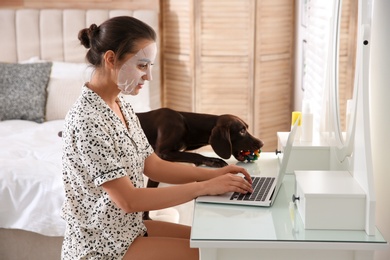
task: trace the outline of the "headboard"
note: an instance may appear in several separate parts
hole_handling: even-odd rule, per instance
[[[73,63],[84,63],[85,59],[86,49],[81,46],[77,37],[79,31],[84,28],[89,27],[93,22],[98,25],[107,19],[117,16],[126,15],[135,17],[149,24],[156,32],[159,37],[159,22],[158,11],[154,10],[114,10],[92,9],[0,9],[0,30],[2,34],[0,42],[0,62],[22,62],[32,58],[49,61],[57,61]],[[157,56],[153,70],[153,80],[149,83],[150,89],[149,95],[151,108],[156,108],[160,106],[160,60]],[[161,46],[158,41],[158,48]]]

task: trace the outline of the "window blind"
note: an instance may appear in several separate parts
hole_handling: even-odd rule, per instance
[[[325,95],[325,87],[327,83],[327,77],[328,55],[331,24],[334,1],[312,0],[307,0],[305,10],[302,15],[306,15],[306,28],[304,29],[303,46],[303,74],[302,83],[304,92],[303,93],[303,100],[309,100],[311,104],[313,114],[314,126],[314,131],[318,132],[320,128],[323,113],[322,109]]]

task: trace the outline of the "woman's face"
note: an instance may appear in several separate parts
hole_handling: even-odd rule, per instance
[[[143,41],[140,45],[140,50],[136,54],[132,54],[127,57],[127,59],[120,68],[118,73],[117,82],[118,87],[121,91],[121,93],[128,95],[137,95],[139,91],[143,86],[145,80],[152,81],[152,74],[151,70],[157,53],[157,46],[155,42],[149,41]]]

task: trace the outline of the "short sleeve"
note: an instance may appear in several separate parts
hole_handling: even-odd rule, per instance
[[[88,173],[93,181],[95,185],[99,186],[108,181],[122,177],[127,175],[126,171],[121,161],[121,154],[117,148],[118,146],[110,133],[108,128],[104,126],[104,120],[100,120],[92,117],[85,119],[83,124],[75,124],[74,133],[76,149],[79,153],[83,166],[88,169]]]

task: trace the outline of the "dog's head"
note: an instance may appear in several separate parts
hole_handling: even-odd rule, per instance
[[[248,125],[240,118],[236,116],[232,115],[219,115],[216,125],[212,130],[210,137],[209,142],[216,154],[222,158],[227,159],[232,155],[238,160],[241,161],[243,160],[242,156],[239,156],[240,151],[245,150],[249,150],[254,151],[260,149],[264,144],[261,140],[257,139],[248,132]]]

